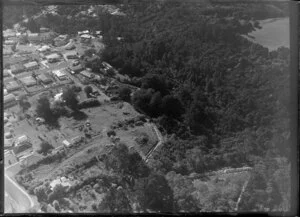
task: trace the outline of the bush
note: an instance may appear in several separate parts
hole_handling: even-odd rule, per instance
[[[82,102],[78,104],[78,108],[81,109],[92,107],[100,106],[101,105],[99,101],[96,99],[86,99],[88,100],[82,101]]]
[[[45,141],[44,141],[40,144],[40,148],[37,152],[40,154],[47,155],[53,148],[53,146],[49,143]]]

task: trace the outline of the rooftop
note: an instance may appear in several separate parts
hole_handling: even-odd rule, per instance
[[[38,63],[35,61],[34,61],[24,64],[24,67],[26,68],[35,67],[33,66],[38,66]]]
[[[66,76],[66,73],[62,70],[55,70],[51,72],[56,75],[58,77],[62,77]]]
[[[20,79],[22,83],[23,83],[27,86],[31,86],[35,84],[36,84],[36,80],[31,76],[28,76]]]

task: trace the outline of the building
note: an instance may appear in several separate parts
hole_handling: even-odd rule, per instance
[[[69,67],[70,70],[74,73],[78,73],[82,71],[83,70],[84,70],[83,66],[78,62],[78,63],[73,62]]]
[[[64,72],[66,71],[60,70],[55,70],[51,72],[60,80],[66,80],[68,78],[66,73]]]
[[[6,82],[5,86],[8,92],[13,92],[11,91],[19,90],[21,87],[18,83],[17,81],[11,81],[7,83]]]
[[[45,27],[41,27],[40,30],[40,32],[44,33],[45,32],[49,32],[50,30],[50,29]]]
[[[16,34],[12,29],[8,29],[4,31],[3,32],[3,36],[5,39],[9,38],[17,36],[16,35]]]
[[[61,185],[65,187],[69,187],[72,186],[70,182],[67,178],[63,177],[59,177],[61,178],[58,178],[54,180],[50,183],[50,189],[53,190],[56,185]]]
[[[37,79],[38,77],[39,81],[40,79],[42,83],[45,84],[45,85],[53,82],[50,76],[51,75],[49,75],[45,73],[43,74],[38,75]]]
[[[18,63],[19,64],[15,64],[10,66],[11,72],[13,74],[17,74],[25,71],[26,69],[22,64]]]
[[[29,71],[30,70],[34,70],[39,68],[39,64],[35,61],[30,62],[24,64],[25,69]]]
[[[89,43],[90,42],[93,37],[94,39],[94,37],[88,34],[84,34],[80,35],[80,41],[83,43]]]
[[[32,43],[40,43],[41,42],[41,38],[39,34],[40,33],[29,33],[27,36],[29,42]]]
[[[75,51],[70,51],[64,54],[63,55],[65,60],[68,61],[70,59],[78,59],[78,53],[74,50]]]
[[[13,152],[18,158],[22,158],[20,157],[30,154],[33,150],[32,144],[28,141],[23,141],[25,142],[19,143],[13,148]]]
[[[5,150],[4,155],[4,159],[5,167],[13,164],[18,162],[17,158],[14,154],[13,151],[9,150]]]
[[[59,61],[61,57],[60,55],[56,53],[53,53],[44,57],[47,59],[48,63],[51,63]]]
[[[60,35],[54,39],[54,45],[57,46],[62,46],[67,44],[69,36],[68,38],[68,35]]]
[[[47,45],[45,45],[37,49],[39,52],[45,52],[50,50],[50,47]]]
[[[52,44],[54,40],[58,35],[58,34],[52,31],[48,32],[44,32],[40,33],[41,42],[49,44]]]
[[[3,100],[4,108],[12,107],[13,106],[17,104],[16,98],[14,94],[8,94],[4,96]]]
[[[29,87],[33,86],[37,84],[37,81],[31,76],[26,76],[28,77],[21,78],[20,81],[28,87]]]
[[[62,142],[65,147],[70,147],[71,143],[69,141],[65,140],[62,141]]]
[[[3,77],[9,77],[10,75],[7,69],[4,69],[3,72]]]
[[[86,70],[82,71],[81,70],[80,74],[87,78],[91,79],[95,77],[96,76],[92,73]]]
[[[13,45],[17,43],[13,40],[5,40],[4,43],[4,45]]]

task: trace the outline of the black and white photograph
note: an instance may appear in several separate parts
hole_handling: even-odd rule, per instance
[[[292,209],[294,188],[292,184],[292,157],[296,152],[291,124],[297,117],[291,119],[291,31],[291,1],[278,1],[154,0],[68,1],[55,2],[38,0],[17,2],[11,0],[2,4],[2,61],[3,115],[4,213],[89,213],[112,214],[249,213],[280,213],[282,217]]]

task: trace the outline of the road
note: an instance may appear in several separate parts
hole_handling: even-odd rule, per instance
[[[151,150],[150,150],[146,156],[145,161],[147,163],[153,152],[159,147],[163,144],[163,138],[161,133],[158,129],[156,125],[152,123],[146,123],[151,126],[152,126],[156,134],[159,141],[158,142],[155,147]]]
[[[5,204],[5,212],[22,213],[26,212],[27,211],[34,206],[34,202],[25,190],[24,190],[14,181],[7,175],[5,173],[5,199],[9,200]]]

